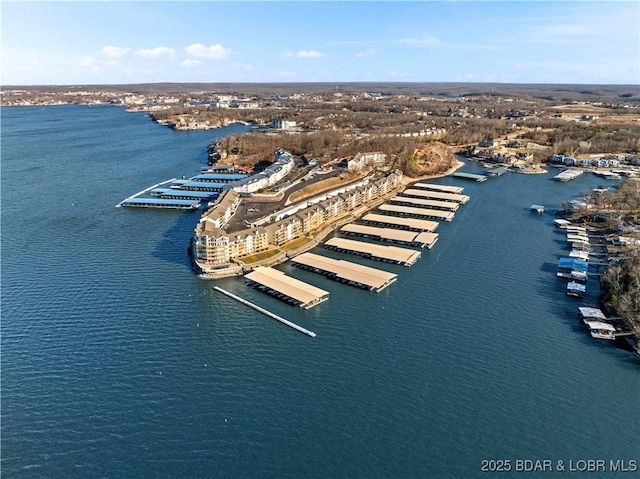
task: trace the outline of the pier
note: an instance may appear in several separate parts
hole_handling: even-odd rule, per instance
[[[387,213],[417,217],[425,217],[440,220],[451,221],[455,213],[446,211],[422,208],[414,207],[408,207],[390,204],[391,205],[383,204],[378,207],[379,211]]]
[[[487,180],[487,176],[485,175],[476,174],[460,172],[455,172],[452,176],[459,178],[475,181],[479,182],[483,182]]]
[[[439,200],[448,201],[457,203],[464,204],[469,201],[469,196],[460,194],[451,193],[425,190],[409,188],[403,191],[403,195],[408,196],[416,197],[424,199]]]
[[[293,305],[308,309],[329,299],[329,292],[316,287],[286,275],[284,272],[268,267],[258,267],[244,276],[249,284],[257,289]]]
[[[311,337],[316,337],[316,333],[308,330],[275,314],[270,312],[265,309],[239,297],[217,286],[214,286],[214,289],[231,298],[247,306],[288,326],[298,331]]]
[[[397,228],[407,230],[432,232],[436,230],[439,224],[439,223],[435,221],[411,218],[404,218],[388,215],[382,215],[371,213],[369,213],[360,219],[364,224],[381,225],[386,225]]]
[[[421,255],[422,252],[396,246],[382,245],[340,238],[330,238],[324,245],[326,248],[338,251],[361,256],[370,259],[409,266],[413,265]]]
[[[355,263],[343,260],[338,260],[328,257],[307,252],[300,255],[291,260],[293,265],[309,271],[316,272],[336,281],[372,291],[377,292],[381,291],[398,279],[396,274],[369,267]]]
[[[452,201],[443,201],[428,199],[410,197],[409,196],[399,196],[395,196],[387,200],[392,203],[402,204],[419,207],[429,207],[449,211],[457,211],[460,204]]]
[[[369,238],[380,241],[404,244],[421,247],[427,246],[430,250],[438,239],[438,234],[429,232],[415,232],[390,228],[378,227],[356,224],[351,223],[344,226],[340,229],[340,232],[349,235],[360,236]]]

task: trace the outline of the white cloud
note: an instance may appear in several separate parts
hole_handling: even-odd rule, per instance
[[[231,55],[232,51],[229,49],[224,48],[221,44],[214,44],[208,47],[200,43],[196,43],[185,47],[185,51],[189,54],[193,56],[201,58],[218,59],[226,59]]]
[[[239,69],[243,71],[249,71],[253,70],[254,66],[249,64],[233,63],[231,66],[234,68]]]
[[[304,50],[299,52],[298,52],[297,56],[301,58],[317,58],[326,56],[326,54],[317,51],[309,50]]]
[[[199,60],[187,59],[186,59],[181,62],[181,65],[189,67],[193,67],[201,65],[203,62]]]
[[[103,61],[87,55],[83,55],[80,60],[80,66],[91,69],[91,71],[95,72],[99,72],[104,70],[110,68],[117,66],[118,62],[114,60],[107,61]]]
[[[174,58],[176,55],[176,51],[171,48],[162,46],[149,49],[139,49],[134,52],[134,54],[141,57],[153,59],[166,58]]]
[[[294,52],[288,51],[283,53],[280,56],[284,58],[289,58],[294,56],[295,55]]]
[[[119,58],[124,56],[132,49],[127,48],[112,46],[106,46],[101,49],[102,54],[111,58]]]
[[[355,55],[357,59],[358,58],[362,58],[375,55],[378,54],[378,51],[374,49],[370,49],[363,51],[359,52]]]
[[[298,77],[298,73],[297,72],[287,71],[280,71],[278,74],[278,76],[286,78]]]

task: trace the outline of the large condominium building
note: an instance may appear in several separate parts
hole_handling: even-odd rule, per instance
[[[222,199],[217,205],[206,213],[197,225],[192,242],[192,255],[197,268],[204,272],[227,267],[235,260],[247,255],[281,246],[297,238],[317,232],[328,224],[350,212],[392,191],[400,185],[402,180],[402,172],[396,171],[383,177],[310,206],[280,220],[260,228],[248,228],[238,232],[228,233],[222,228],[228,220],[231,211],[235,212],[237,195]]]

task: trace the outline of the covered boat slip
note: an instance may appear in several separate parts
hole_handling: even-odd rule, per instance
[[[371,259],[410,266],[414,264],[421,255],[420,251],[388,245],[379,245],[371,243],[340,238],[331,238],[323,245],[329,249],[359,255]]]
[[[395,274],[343,260],[339,260],[307,252],[296,257],[291,260],[293,265],[304,269],[322,274],[334,280],[361,288],[376,292],[381,291],[397,279],[397,275]]]
[[[588,262],[574,258],[569,258],[565,257],[560,259],[558,265],[557,277],[577,280],[586,281],[588,277],[587,273],[588,267]]]
[[[599,308],[589,307],[579,307],[579,312],[581,317],[585,322],[587,320],[604,321],[607,319],[604,314]]]
[[[280,271],[269,267],[259,267],[244,276],[247,282],[258,289],[272,295],[289,303],[307,309],[320,303],[328,299],[330,293],[321,289],[291,277]]]
[[[440,209],[450,211],[456,211],[459,207],[459,203],[448,201],[442,201],[427,199],[410,197],[406,196],[394,196],[388,200],[389,202],[415,206],[420,207],[431,207],[436,209]]]
[[[383,204],[378,207],[379,211],[395,214],[418,217],[434,218],[440,220],[451,221],[454,216],[453,212],[438,210],[424,208],[400,206],[401,205]]]
[[[389,225],[397,228],[409,230],[434,232],[440,223],[435,221],[411,218],[404,218],[388,215],[382,215],[371,213],[369,213],[360,219],[363,222],[369,224],[378,224]]]
[[[440,191],[449,193],[460,194],[462,193],[464,189],[463,187],[444,185],[432,184],[419,182],[412,185],[411,186],[415,188],[424,189],[434,191]]]
[[[608,339],[612,340],[615,339],[616,328],[613,325],[599,321],[593,320],[584,321],[586,325],[589,329],[592,337],[598,339]]]
[[[470,199],[468,195],[457,194],[444,192],[424,190],[412,188],[410,188],[403,191],[403,195],[409,196],[420,197],[418,198],[448,201],[464,204]]]
[[[196,209],[200,207],[201,203],[197,200],[177,199],[146,198],[129,198],[124,200],[117,206],[134,207],[159,208],[172,209]]]
[[[378,227],[356,224],[351,223],[344,226],[339,230],[343,233],[352,235],[368,237],[376,240],[402,243],[422,247],[426,246],[430,249],[437,241],[438,237],[438,233],[424,232],[418,232],[388,228]]]

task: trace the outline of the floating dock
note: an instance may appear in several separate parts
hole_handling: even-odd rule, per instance
[[[316,287],[291,277],[280,271],[269,267],[258,267],[251,272],[245,275],[245,278],[250,285],[256,288],[288,303],[294,305],[307,309],[327,300],[329,297],[329,292]]]
[[[293,265],[303,269],[318,273],[340,282],[376,292],[380,292],[395,281],[398,278],[396,274],[391,273],[344,260],[339,260],[307,252],[296,257],[291,260]]]
[[[417,217],[425,217],[440,220],[451,221],[455,213],[446,211],[414,207],[408,207],[397,205],[387,204],[383,204],[378,207],[378,210],[386,213]]]
[[[429,207],[449,211],[457,211],[460,205],[459,203],[450,201],[442,201],[429,199],[409,197],[407,196],[395,196],[387,200],[392,203],[402,204],[419,207]]]
[[[438,234],[429,232],[417,232],[388,228],[370,226],[352,223],[342,227],[340,231],[345,234],[370,238],[376,240],[422,247],[427,246],[430,250],[438,239]]]
[[[229,297],[256,310],[298,331],[311,337],[316,337],[316,333],[310,331],[264,309],[225,290],[217,286],[214,286],[214,290],[216,290]]]
[[[448,201],[463,204],[467,203],[469,199],[469,196],[460,194],[443,192],[425,190],[409,188],[403,191],[403,195],[416,197],[426,199]]]
[[[572,180],[583,174],[583,170],[578,169],[574,168],[570,168],[563,171],[557,175],[553,177],[553,180],[565,182]]]
[[[428,190],[445,192],[450,193],[461,194],[464,189],[463,187],[444,185],[432,184],[419,182],[412,185],[410,185],[414,188],[424,189]]]
[[[355,254],[370,259],[409,266],[413,265],[421,255],[422,252],[400,247],[387,245],[379,245],[360,241],[356,241],[342,238],[331,238],[323,245],[329,249],[351,254]]]
[[[425,231],[432,232],[436,230],[439,224],[438,222],[434,221],[411,218],[404,218],[388,215],[382,215],[371,213],[369,213],[362,217],[361,221],[367,224],[382,225],[387,225],[401,229],[417,231]]]
[[[202,205],[198,200],[176,199],[148,198],[129,198],[122,201],[117,207],[123,206],[128,207],[163,208],[168,209],[197,209]]]
[[[487,176],[485,175],[476,174],[460,172],[455,172],[452,176],[459,178],[476,181],[479,182],[483,182],[487,180]]]

